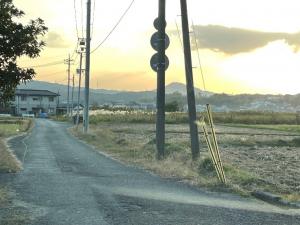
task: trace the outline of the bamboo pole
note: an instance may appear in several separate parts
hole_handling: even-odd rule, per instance
[[[222,180],[220,168],[219,168],[216,157],[214,153],[214,151],[210,141],[208,133],[206,129],[204,121],[201,123],[200,123],[203,130],[204,135],[208,148],[210,152],[214,167],[216,171],[218,178],[221,182],[223,182]]]
[[[211,108],[209,104],[206,105],[207,109],[207,112],[210,126],[213,139],[213,143],[215,148],[214,148],[215,150],[218,164],[221,170],[221,174],[223,182],[226,183],[226,178],[223,165],[220,154],[219,147],[218,145],[215,131],[212,117]]]

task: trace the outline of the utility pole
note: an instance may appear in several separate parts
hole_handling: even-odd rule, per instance
[[[89,92],[90,72],[90,52],[91,32],[91,0],[87,0],[87,16],[86,35],[86,52],[85,79],[85,97],[84,116],[84,132],[87,133],[89,128]]]
[[[159,3],[158,20],[158,35],[159,39],[158,44],[158,62],[160,62],[157,67],[157,103],[156,126],[156,144],[158,153],[157,155],[158,159],[162,159],[165,154],[164,144],[165,146],[165,68],[165,37],[166,39],[165,29],[166,25],[165,20],[165,16],[166,0],[159,0],[158,5]]]
[[[194,160],[198,158],[200,153],[199,152],[198,128],[195,122],[196,122],[196,114],[195,97],[193,79],[192,60],[191,56],[191,52],[189,32],[188,14],[187,9],[187,1],[185,0],[180,0],[181,6],[182,29],[184,50],[185,66],[186,79],[187,93],[188,106],[189,120],[190,131],[191,143],[192,157]]]
[[[79,76],[79,80],[78,91],[77,106],[77,112],[76,125],[78,128],[79,120],[79,108],[80,100],[81,88],[81,84],[82,68],[82,57],[83,53],[81,51],[80,56],[80,61]]]
[[[71,100],[72,98],[71,109],[71,117],[73,117],[74,102],[74,89],[75,83],[74,78],[75,80],[74,75],[73,73],[72,82],[72,95]]]
[[[69,65],[68,66],[68,71],[67,69],[68,77],[68,84],[67,99],[67,114],[69,117],[70,113],[70,107],[69,103],[70,93],[70,66],[71,64],[70,53],[68,59],[65,60],[65,64]]]

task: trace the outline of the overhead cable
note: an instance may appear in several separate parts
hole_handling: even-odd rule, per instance
[[[110,31],[104,39],[99,43],[95,49],[90,52],[93,53],[103,45],[108,39],[118,26],[121,22],[132,6],[135,1],[136,0],[132,0],[128,7],[126,9],[117,22]]]

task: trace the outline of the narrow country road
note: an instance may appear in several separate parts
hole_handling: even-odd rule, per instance
[[[24,140],[16,139],[11,142],[11,146],[19,158],[23,162],[24,170],[12,178],[9,184],[15,192],[19,203],[29,208],[32,213],[34,225],[147,225],[255,225],[300,225],[300,210],[282,209],[256,200],[246,199],[230,194],[211,193],[153,175],[140,169],[123,165],[97,152],[92,148],[78,141],[67,132],[68,125],[48,120],[37,119],[33,130]]]

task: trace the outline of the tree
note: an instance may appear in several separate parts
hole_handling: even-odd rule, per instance
[[[14,92],[17,86],[22,82],[26,83],[34,77],[35,73],[34,69],[30,68],[22,68],[17,65],[17,59],[22,56],[27,56],[31,58],[36,58],[45,45],[45,42],[39,40],[40,37],[45,35],[47,31],[47,27],[44,25],[44,21],[39,18],[35,20],[31,20],[28,25],[24,25],[16,20],[20,18],[26,14],[14,6],[11,0],[0,0],[0,105],[6,104],[14,95]]]
[[[165,111],[168,112],[175,112],[179,111],[179,105],[177,101],[171,101],[173,102],[166,103],[165,107]]]

